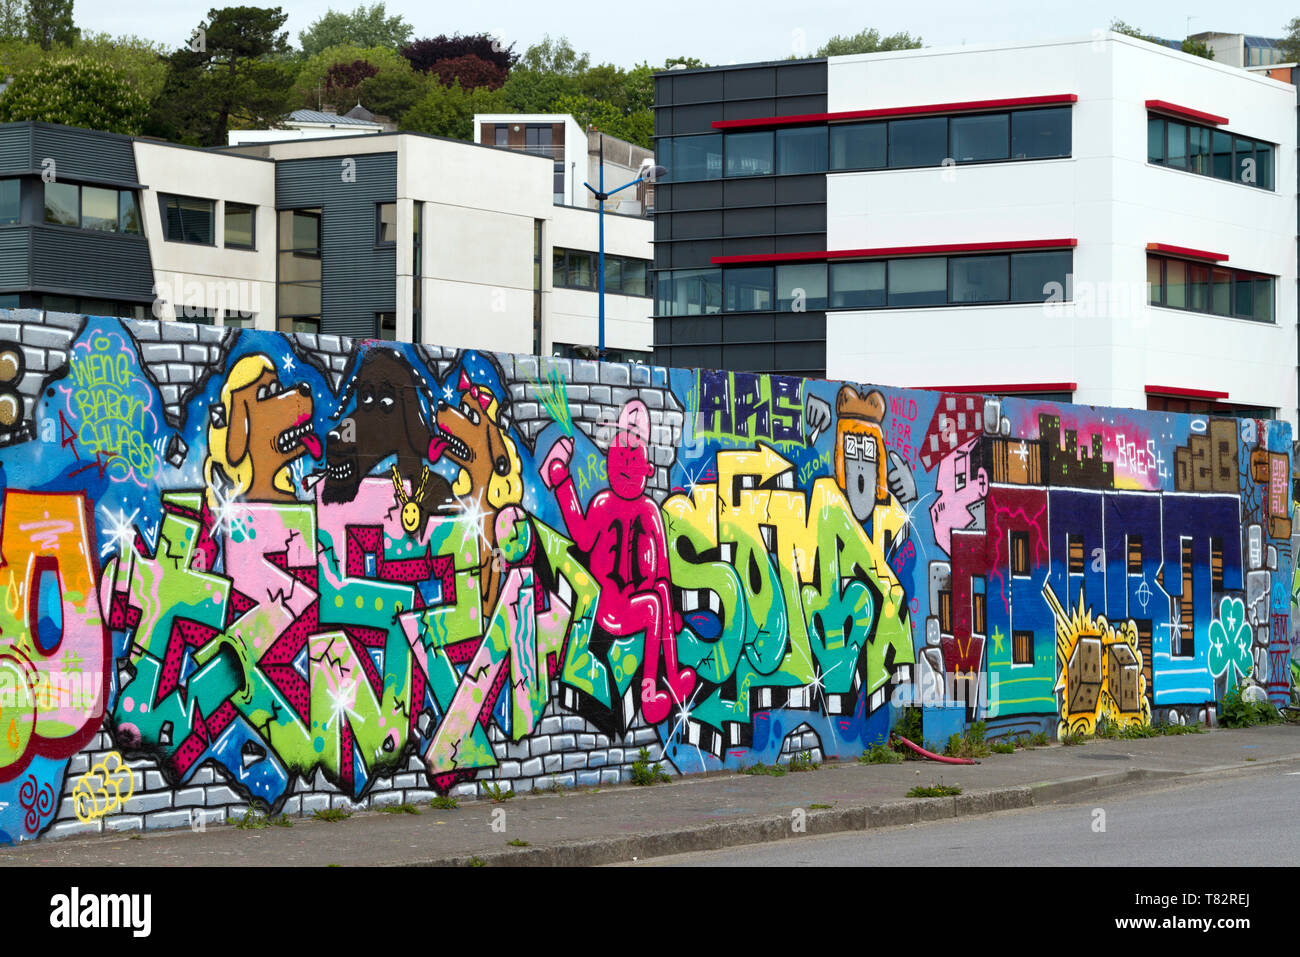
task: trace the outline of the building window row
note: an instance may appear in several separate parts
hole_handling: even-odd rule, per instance
[[[217,201],[202,198],[160,194],[159,202],[164,238],[168,241],[212,246],[216,245],[215,226],[217,215]],[[225,248],[250,250],[255,249],[255,232],[256,206],[226,200],[223,205],[224,244]]]
[[[1270,190],[1274,189],[1274,144],[1236,135],[1226,131],[1150,114],[1148,120],[1148,163],[1182,170]]]
[[[46,182],[44,186],[44,221],[47,223],[94,231],[142,235],[138,203],[135,191],[60,182]]]
[[[598,254],[593,252],[553,248],[553,288],[596,290],[598,286]],[[650,296],[650,262],[646,260],[605,254],[605,293],[631,296]]]
[[[1071,107],[1053,107],[1010,111],[901,118],[880,121],[660,138],[656,147],[659,161],[670,170],[665,182],[682,182],[753,176],[802,174],[890,168],[914,168],[959,164],[1069,157],[1071,153]]]
[[[798,312],[834,309],[866,309],[1001,303],[1035,303],[1062,296],[1072,269],[1072,250],[911,258],[664,271],[658,274],[656,315],[665,317],[715,314],[725,312]]]
[[[1274,295],[1275,277],[1199,262],[1182,260],[1159,256],[1147,256],[1147,271],[1149,302],[1153,305],[1268,323],[1274,322]]]

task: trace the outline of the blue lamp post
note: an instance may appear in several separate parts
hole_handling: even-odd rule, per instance
[[[647,181],[652,183],[667,172],[664,166],[648,165],[642,168],[642,174],[636,179],[606,193],[604,185],[603,146],[603,132],[599,141],[599,190],[584,181],[584,186],[598,199],[599,244],[598,261],[598,361],[605,361],[605,280],[604,229],[603,218],[605,210],[605,201],[611,196],[623,190]]]

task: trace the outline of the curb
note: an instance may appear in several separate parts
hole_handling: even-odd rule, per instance
[[[549,846],[443,857],[401,865],[419,867],[465,867],[478,860],[484,866],[593,866],[789,839],[796,833],[822,835],[911,824],[1034,806],[1035,794],[1028,785],[969,793],[949,798],[933,798],[805,811],[803,832],[793,832],[793,816],[771,815],[751,819],[720,822],[696,828],[627,834],[614,837],[578,840]]]
[[[539,867],[589,867],[790,839],[797,835],[823,835],[906,825],[1047,805],[1082,792],[1147,780],[1169,780],[1202,774],[1247,768],[1253,765],[1232,764],[1192,771],[1140,769],[1101,773],[968,793],[949,798],[915,799],[805,811],[803,831],[793,831],[793,816],[771,815],[667,831],[627,833],[618,836],[576,840],[553,845],[488,851],[478,855],[462,854],[394,865],[412,867],[520,866]],[[1295,760],[1295,755],[1259,762],[1263,765]]]

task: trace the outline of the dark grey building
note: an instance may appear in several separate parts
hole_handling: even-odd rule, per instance
[[[153,271],[140,213],[140,191],[131,137],[36,122],[0,123],[0,308],[40,308],[52,311],[145,317],[152,299]]]
[[[825,131],[792,131],[722,132],[714,121],[824,113],[827,109],[827,67],[825,58],[690,70],[671,70],[656,75],[655,127],[657,161],[669,171],[656,185],[655,234],[656,301],[654,327],[654,363],[668,366],[716,368],[822,377],[826,370],[825,313],[816,308],[817,301],[773,286],[772,267],[728,268],[725,274],[713,258],[768,255],[826,249]]]

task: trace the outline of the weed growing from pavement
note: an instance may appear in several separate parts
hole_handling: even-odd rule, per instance
[[[507,844],[511,846],[522,847],[530,846],[530,842],[518,838],[507,841]]]
[[[812,752],[805,750],[793,756],[790,762],[788,770],[795,773],[802,772],[815,771],[820,768],[820,764],[813,761]]]
[[[985,741],[986,725],[982,720],[972,723],[961,735],[951,734],[944,752],[947,756],[965,758],[987,757],[991,752]]]
[[[476,856],[471,856],[467,862],[467,866],[472,867],[482,867],[486,866],[484,861],[480,858]]]
[[[1241,686],[1236,686],[1227,692],[1223,700],[1221,723],[1225,728],[1242,728],[1279,723],[1283,720],[1277,708],[1270,701],[1247,701],[1243,699]]]
[[[235,821],[235,827],[239,829],[263,829],[268,828],[271,824],[267,817],[260,813],[254,806],[250,805],[241,818]]]
[[[639,753],[639,757],[633,764],[631,770],[633,783],[640,786],[649,786],[658,783],[667,783],[671,781],[671,777],[664,771],[661,761],[650,765],[650,755],[647,748],[642,748]]]
[[[941,778],[939,783],[926,786],[922,785],[916,785],[907,792],[907,796],[913,798],[947,797],[960,795],[962,792],[961,788],[953,785],[944,785]]]
[[[815,810],[825,809],[829,809],[833,807],[833,804],[815,803],[810,804],[810,809]]]
[[[993,753],[1002,754],[1011,754],[1015,752],[1016,746],[1015,742],[1005,741],[998,741],[990,744],[989,748]]]
[[[458,806],[458,799],[453,797],[445,796],[435,796],[429,803],[431,808],[437,810],[455,810]]]
[[[776,777],[784,776],[786,773],[786,769],[778,764],[766,765],[760,762],[752,766],[741,768],[740,773],[748,775],[766,775]]]
[[[514,791],[502,789],[498,783],[493,782],[485,787],[485,793],[495,803],[500,803],[512,799],[515,795]]]
[[[332,808],[328,809],[322,809],[314,811],[314,817],[319,820],[334,823],[348,819],[352,816],[352,812],[343,808]]]
[[[417,815],[421,813],[419,809],[414,805],[410,803],[404,803],[400,804],[392,804],[381,807],[377,809],[383,813],[392,814],[406,814]]]
[[[881,743],[877,742],[863,752],[857,762],[864,764],[887,764],[900,763],[905,759],[902,755]]]

